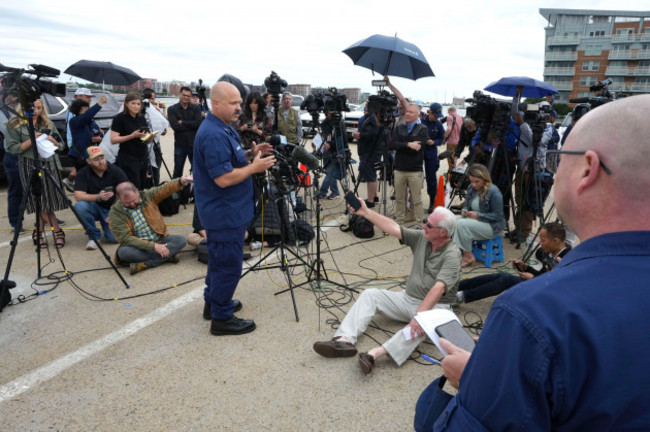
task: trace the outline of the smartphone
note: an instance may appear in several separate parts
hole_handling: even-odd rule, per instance
[[[346,193],[345,198],[346,202],[355,210],[353,211],[357,211],[361,208],[361,204],[357,197],[355,196],[354,192],[351,191]]]
[[[109,186],[103,189],[106,192],[113,192],[114,190],[115,189],[111,186]]]
[[[524,272],[526,271],[527,265],[524,263],[513,262],[513,268],[518,271],[520,272]]]
[[[39,131],[42,133],[46,135],[50,135],[51,131],[51,129],[43,128]]]
[[[460,322],[456,320],[452,320],[435,328],[435,331],[438,336],[446,339],[455,345],[467,351],[472,352],[475,346],[475,341],[464,329]]]

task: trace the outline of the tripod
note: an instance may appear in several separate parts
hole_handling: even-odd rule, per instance
[[[322,282],[325,281],[331,284],[356,292],[356,290],[352,289],[347,286],[333,281],[328,278],[321,255],[321,228],[320,219],[321,213],[320,196],[316,195],[316,220],[317,224],[316,229],[316,257],[312,264],[308,265],[309,269],[306,281],[296,286],[296,288],[299,287],[316,282],[315,287],[320,290],[322,286]],[[320,175],[317,171],[312,171],[316,188],[318,188]]]
[[[296,320],[298,323],[299,317],[294,292],[294,287],[290,271],[291,268],[301,265],[310,266],[306,261],[287,245],[286,225],[290,225],[288,220],[289,211],[293,212],[293,205],[287,194],[280,194],[279,198],[271,199],[269,195],[269,201],[279,210],[280,216],[280,241],[279,245],[275,246],[242,274],[241,278],[245,277],[249,272],[270,269],[278,268],[283,271],[288,282],[288,289],[277,292],[273,295],[278,295],[288,291],[290,292]],[[280,263],[273,265],[263,265],[262,263],[270,256],[278,250],[280,251]],[[288,253],[301,262],[289,264],[287,257]],[[267,195],[271,194],[267,188]]]
[[[34,196],[35,218],[35,223],[34,227],[36,235],[35,237],[38,241],[43,234],[40,221],[41,213],[41,200],[46,178],[55,186],[55,190],[60,196],[86,231],[90,238],[92,238],[92,234],[89,226],[85,225],[83,221],[59,184],[49,170],[47,166],[43,164],[38,153],[34,127],[33,117],[34,113],[33,101],[25,104],[24,110],[27,121],[29,137],[34,155],[34,168],[30,169],[27,175],[28,180],[20,206],[19,213],[24,216],[28,198],[32,192]],[[1,285],[3,290],[9,281],[8,279],[13,261],[13,259],[18,242],[19,230],[15,230],[11,244],[10,252],[3,280]],[[127,289],[130,287],[119,272],[99,242],[96,242],[98,248]],[[36,252],[37,254],[37,275],[39,279],[42,277],[41,256],[41,246],[37,244]],[[68,273],[62,260],[66,274]]]

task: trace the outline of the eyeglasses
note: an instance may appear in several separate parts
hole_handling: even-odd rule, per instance
[[[437,226],[430,225],[432,224],[428,221],[424,223],[424,227],[428,228],[429,229],[440,229],[443,227]]]
[[[557,150],[547,150],[547,162],[553,164],[558,165],[562,154],[571,155],[582,155],[586,154],[587,150],[581,151]],[[602,161],[599,156],[599,163],[601,167],[602,167],[606,174],[612,175],[611,171]]]

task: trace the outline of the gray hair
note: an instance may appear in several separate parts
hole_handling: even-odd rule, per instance
[[[463,121],[463,122],[466,128],[467,127],[471,125],[475,125],[476,123],[473,119],[469,117],[465,117]]]
[[[456,223],[457,219],[453,212],[443,206],[439,206],[434,209],[433,214],[437,214],[443,217],[438,224],[440,228],[445,229],[449,238],[453,237],[456,227]]]

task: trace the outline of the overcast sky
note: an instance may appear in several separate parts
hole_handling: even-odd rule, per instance
[[[539,13],[540,8],[574,8],[618,10],[648,10],[648,1],[633,0],[603,1],[598,0],[554,1],[403,1],[367,0],[329,1],[214,1],[166,2],[157,0],[75,1],[62,2],[27,0],[18,2],[4,1],[0,9],[0,63],[14,67],[24,67],[31,63],[40,63],[63,70],[80,59],[109,61],[132,69],[143,77],[151,77],[163,81],[175,79],[213,83],[224,73],[232,74],[247,83],[261,84],[272,69],[291,84],[307,83],[315,86],[358,87],[365,91],[373,91],[370,83],[373,78],[371,71],[355,65],[341,50],[373,34],[396,35],[420,47],[436,76],[413,81],[397,77],[392,81],[406,96],[427,101],[451,101],[452,96],[470,97],[473,92],[504,76],[521,75],[543,80],[544,33],[545,20]],[[68,81],[70,76],[62,74],[59,81]]]

